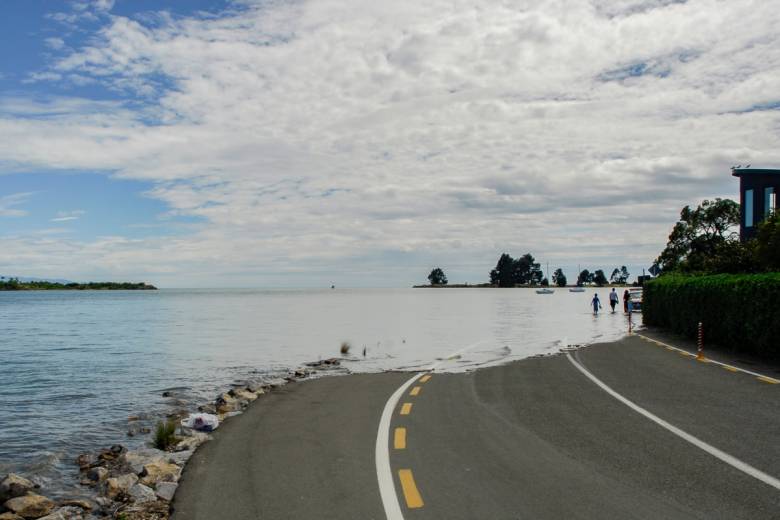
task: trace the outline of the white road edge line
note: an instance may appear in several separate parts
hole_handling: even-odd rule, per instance
[[[779,490],[780,490],[780,480],[759,470],[703,441],[660,418],[621,395],[600,380],[574,359],[568,352],[566,355],[571,363],[582,373],[607,393],[630,408],[704,451],[739,470]]]
[[[393,413],[401,397],[409,387],[427,372],[432,372],[455,356],[459,355],[487,341],[483,340],[470,345],[433,364],[425,371],[418,373],[406,382],[393,393],[386,403],[381,416],[377,434],[375,449],[375,460],[380,494],[387,520],[404,520],[395,488],[394,479],[390,463],[390,457],[389,434]]]
[[[386,403],[380,420],[375,447],[375,455],[377,476],[380,493],[387,520],[404,520],[395,488],[394,480],[390,462],[389,432],[393,413],[399,400],[409,387],[421,377],[424,373],[418,373],[396,390],[391,396]]]
[[[760,377],[780,383],[780,380],[772,377],[735,366],[707,358],[707,362],[730,368],[735,370],[755,376]],[[643,338],[660,345],[680,352],[684,352],[688,354],[695,355],[695,354],[682,349],[638,333],[636,335]]]

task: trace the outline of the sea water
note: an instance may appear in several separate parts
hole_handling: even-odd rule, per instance
[[[345,342],[352,346],[342,365],[353,372],[424,369],[436,364],[439,370],[462,371],[558,351],[562,346],[618,339],[628,326],[623,312],[593,316],[589,304],[594,292],[599,292],[602,303],[608,301],[606,288],[579,294],[560,289],[551,295],[540,295],[529,289],[244,290],[74,291],[0,292],[0,476],[14,470],[62,493],[77,493],[75,455],[116,443],[132,447],[149,441],[149,435],[128,436],[135,426],[127,418],[137,415],[149,427],[166,414],[212,400],[232,383],[279,377],[309,361],[340,356],[340,345]]]

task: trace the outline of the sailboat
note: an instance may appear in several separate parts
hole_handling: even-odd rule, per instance
[[[550,287],[544,287],[540,289],[535,290],[537,294],[553,294],[555,290],[548,288]],[[549,282],[549,261],[547,264],[547,276],[546,276]]]
[[[580,286],[576,286],[576,287],[571,288],[570,287],[569,292],[576,293],[580,293],[585,292],[585,288]],[[577,272],[578,278],[581,271],[580,270],[580,264],[578,264],[578,268]]]

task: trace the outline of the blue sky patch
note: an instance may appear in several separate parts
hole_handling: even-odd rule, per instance
[[[0,210],[0,235],[63,235],[74,240],[90,240],[102,236],[120,236],[131,238],[179,234],[201,218],[169,216],[166,207],[162,202],[144,195],[153,185],[144,182],[114,179],[104,175],[84,173],[25,173],[0,176],[0,205],[4,199],[13,201],[11,216],[4,216]]]

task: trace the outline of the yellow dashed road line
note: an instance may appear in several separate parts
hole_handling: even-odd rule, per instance
[[[399,477],[406,502],[408,508],[413,509],[423,507],[424,503],[415,483],[411,469],[402,469],[398,471]]]
[[[408,415],[411,411],[412,407],[412,403],[404,403],[403,404],[400,411],[400,415]]]
[[[770,384],[779,384],[780,382],[777,380],[770,378],[762,376],[759,376],[756,378],[760,381]]]
[[[420,378],[419,382],[424,383],[426,383],[429,379],[430,381],[431,376],[432,375],[425,375]]]
[[[734,373],[738,372],[738,369],[735,368],[730,366],[723,366],[724,369]]]
[[[406,428],[402,427],[396,427],[394,433],[394,448],[398,450],[405,449],[406,447]]]
[[[420,393],[421,389],[420,385],[415,387],[411,389],[410,394],[412,396],[416,396]]]

